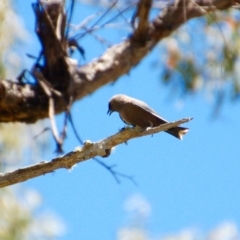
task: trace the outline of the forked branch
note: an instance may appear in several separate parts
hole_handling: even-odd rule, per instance
[[[68,47],[71,47],[69,40],[63,33],[66,25],[66,15],[62,6],[53,1],[54,4],[47,3],[41,4],[39,0],[34,6],[36,18],[36,31],[42,46],[42,50],[39,56],[43,63],[40,65],[38,60],[35,65],[49,84],[50,88],[56,90],[61,93],[61,96],[53,95],[55,115],[64,112],[68,107],[70,97],[74,102],[94,92],[105,85],[115,81],[121,76],[128,73],[135,66],[156,46],[159,41],[168,36],[176,29],[187,21],[195,17],[203,16],[209,12],[227,9],[240,3],[240,0],[183,0],[169,1],[169,4],[150,22],[149,15],[151,8],[151,0],[141,0],[137,6],[137,10],[136,17],[138,21],[138,25],[131,35],[125,39],[120,43],[108,48],[102,56],[84,65],[79,66],[76,60],[71,58],[68,54]],[[33,85],[27,83],[5,80],[0,80],[0,122],[17,122],[33,123],[41,119],[49,117],[49,98],[45,93],[39,84],[39,79],[35,78],[37,84]]]

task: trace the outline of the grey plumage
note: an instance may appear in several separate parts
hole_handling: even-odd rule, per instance
[[[111,115],[112,112],[119,112],[120,118],[127,124],[134,126],[138,126],[142,128],[153,127],[155,127],[168,122],[168,121],[164,119],[159,115],[145,103],[144,102],[128,96],[123,94],[119,94],[112,97],[109,102],[108,114]],[[179,139],[182,139],[183,135],[187,133],[190,130],[187,128],[180,127],[176,127],[168,130],[166,132],[170,134]]]

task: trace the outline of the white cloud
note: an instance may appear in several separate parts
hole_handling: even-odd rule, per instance
[[[240,239],[239,231],[236,224],[234,222],[230,222],[230,221],[228,222],[224,222],[218,226],[209,233],[209,235],[208,239],[211,240],[235,240]]]
[[[150,204],[142,195],[138,194],[134,194],[127,199],[125,203],[125,208],[126,210],[129,214],[138,216],[144,218],[144,219],[149,217],[151,213],[151,206]]]

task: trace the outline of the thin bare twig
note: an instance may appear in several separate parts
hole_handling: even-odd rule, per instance
[[[68,119],[70,123],[74,133],[76,137],[79,142],[79,143],[83,145],[84,143],[82,139],[80,137],[77,131],[74,123],[72,117],[71,113],[69,113]]]
[[[87,30],[83,33],[80,33],[75,36],[74,38],[76,38],[78,40],[84,37],[86,34],[91,33],[100,29],[106,26],[113,21],[118,17],[123,15],[124,12],[128,10],[136,4],[134,3],[132,4],[131,4],[122,10],[117,10],[120,12],[113,17],[102,24],[98,26],[97,26],[95,22],[90,28],[88,28],[84,26],[82,26],[82,29],[86,29]],[[99,22],[98,20],[97,23]]]
[[[117,8],[119,12],[118,14],[117,14],[112,18],[108,20],[108,21],[101,25],[101,27],[102,27],[110,23],[120,16],[122,16],[122,17],[126,22],[125,16],[124,18],[123,13],[130,9],[131,8],[135,5],[137,4],[135,3],[133,3],[131,4],[122,10],[120,10]]]
[[[119,178],[119,176],[125,178],[129,180],[135,184],[137,187],[137,183],[135,181],[133,176],[130,176],[122,173],[118,171],[116,171],[113,169],[117,166],[115,165],[111,165],[111,166],[106,164],[102,161],[97,158],[94,157],[93,159],[98,163],[109,171],[112,175],[118,184],[122,183],[121,182]]]
[[[53,136],[57,146],[56,151],[58,153],[63,153],[62,146],[63,141],[62,140],[59,135],[56,124],[55,117],[55,111],[53,93],[54,92],[50,84],[50,83],[45,80],[41,72],[39,71],[35,68],[32,72],[33,76],[38,80],[39,84],[42,88],[46,95],[47,95],[49,99],[48,112],[51,125],[51,128]]]
[[[67,14],[68,16],[67,26],[66,33],[66,38],[68,38],[69,33],[70,25],[72,18],[75,4],[75,0],[71,0],[69,14]]]
[[[33,137],[33,139],[37,139],[39,136],[48,131],[52,131],[51,130],[49,127],[45,127],[45,128]]]
[[[56,123],[55,118],[54,101],[54,100],[51,96],[49,99],[49,117],[51,125],[52,133],[56,143],[57,148],[56,149],[56,153],[63,153],[62,144],[63,143],[61,138],[60,138]]]
[[[88,33],[94,31],[95,26],[97,26],[97,25],[109,12],[116,4],[118,0],[117,0],[113,2],[103,14],[89,29],[89,30],[80,35],[76,35],[75,38],[75,39],[79,39],[78,40],[83,37]]]
[[[61,136],[60,139],[61,143],[63,144],[65,137],[66,139],[67,131],[67,123],[70,115],[71,105],[72,107],[73,98],[74,97],[70,96],[69,103],[65,112],[64,122],[63,125],[63,129],[60,136]]]
[[[90,22],[95,18],[102,13],[103,10],[102,9],[97,12],[87,17],[81,22],[79,24],[75,25],[71,23],[69,23],[69,25],[72,29],[73,30],[69,33],[69,37],[71,36],[73,37],[74,32],[78,31],[83,28],[87,28],[87,26],[89,23]]]

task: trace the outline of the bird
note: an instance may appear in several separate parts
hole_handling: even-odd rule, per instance
[[[138,126],[144,129],[151,127],[155,127],[169,122],[163,118],[158,114],[144,102],[140,100],[133,98],[123,94],[117,94],[112,97],[109,102],[108,106],[108,110],[107,114],[110,115],[114,112],[118,112],[121,119],[125,123],[134,127]],[[183,136],[190,130],[188,128],[180,127],[175,127],[164,131],[181,140],[182,140]]]

